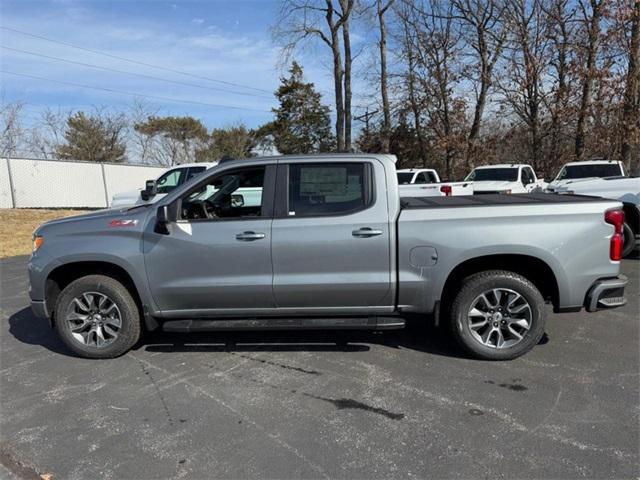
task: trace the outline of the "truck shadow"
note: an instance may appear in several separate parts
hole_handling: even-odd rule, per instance
[[[374,345],[397,349],[410,349],[441,356],[465,358],[465,354],[457,347],[444,329],[435,327],[431,322],[410,322],[405,329],[384,331],[329,330],[267,331],[232,331],[199,333],[171,333],[159,331],[146,333],[133,350],[164,353],[183,352],[238,352],[249,351],[280,352],[293,351],[336,352],[367,352]],[[26,344],[37,345],[59,354],[67,356],[74,356],[59,339],[55,332],[50,328],[47,320],[35,317],[29,308],[24,308],[8,318],[10,333],[19,341]]]

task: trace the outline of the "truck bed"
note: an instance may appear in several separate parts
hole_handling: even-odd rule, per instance
[[[602,202],[602,198],[597,197],[580,195],[539,193],[532,193],[528,194],[496,194],[474,195],[439,197],[401,197],[401,209],[426,209],[460,207],[508,205],[529,205],[579,203]]]

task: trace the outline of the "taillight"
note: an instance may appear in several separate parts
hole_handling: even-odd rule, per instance
[[[446,196],[451,196],[452,194],[452,187],[449,185],[444,185],[440,187],[440,191]]]
[[[614,261],[619,261],[622,257],[623,245],[624,241],[623,236],[624,220],[625,216],[623,210],[610,210],[605,212],[605,222],[614,226],[614,233],[610,241],[610,259]]]

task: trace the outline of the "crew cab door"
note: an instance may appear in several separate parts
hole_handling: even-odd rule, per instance
[[[147,231],[144,244],[145,262],[150,288],[155,301],[166,317],[180,317],[216,315],[231,313],[235,310],[266,309],[274,308],[270,243],[273,206],[273,191],[275,180],[275,165],[263,165],[229,168],[205,178],[180,197],[181,211],[179,220],[171,225],[169,234]]]
[[[300,310],[305,312],[322,311],[358,313],[392,305],[390,253],[390,237],[384,169],[379,162],[346,160],[315,162],[309,160],[279,162],[276,192],[276,212],[272,228],[273,289],[278,308]]]

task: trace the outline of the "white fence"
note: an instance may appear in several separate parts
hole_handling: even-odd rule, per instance
[[[157,178],[165,167],[73,161],[24,159],[20,158],[0,158],[0,208],[107,208],[113,195],[121,192],[143,188],[146,180]]]

